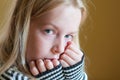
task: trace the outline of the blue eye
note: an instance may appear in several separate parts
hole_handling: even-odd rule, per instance
[[[73,37],[72,35],[65,35],[65,38],[70,39],[74,38]]]
[[[49,34],[53,34],[54,33],[53,30],[49,29],[44,30],[45,32],[45,33]]]

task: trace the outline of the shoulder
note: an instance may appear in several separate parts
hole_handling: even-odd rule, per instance
[[[29,78],[23,74],[15,67],[12,67],[10,68],[2,74],[0,76],[0,80],[29,80]]]

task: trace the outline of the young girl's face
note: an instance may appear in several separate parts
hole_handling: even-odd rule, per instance
[[[46,13],[40,17],[38,18],[32,18],[31,20],[29,33],[28,38],[27,49],[26,53],[26,57],[28,62],[32,60],[41,59],[59,59],[61,54],[64,52],[66,45],[67,47],[67,42],[72,41],[75,36],[77,35],[79,26],[81,21],[81,14],[80,9],[76,8],[72,6],[60,5],[59,7],[55,8],[52,10]]]

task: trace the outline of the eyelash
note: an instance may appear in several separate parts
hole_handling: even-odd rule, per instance
[[[73,39],[73,35],[65,35],[65,38],[69,39]]]
[[[47,34],[51,35],[55,33],[54,30],[50,29],[46,29],[43,31]],[[65,36],[66,39],[71,39],[72,40],[74,36],[70,34],[66,35]],[[51,33],[50,34],[50,32],[51,32]]]
[[[44,30],[46,34],[54,34],[54,31],[51,29],[46,29]],[[53,33],[50,33],[51,32]]]

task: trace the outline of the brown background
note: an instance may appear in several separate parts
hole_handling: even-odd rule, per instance
[[[85,52],[87,57],[86,59],[87,63],[87,68],[89,79],[90,80],[120,80],[120,0],[92,0],[93,4],[90,4],[89,11],[90,9],[90,17],[92,17],[88,19],[86,23],[86,26],[84,26],[82,31],[81,34],[81,45]]]
[[[87,57],[86,58],[87,65],[86,66],[87,72],[89,79],[90,80],[120,80],[120,43],[120,6],[120,1],[118,0],[92,0],[92,4],[90,4],[89,9],[90,11],[89,16],[90,16],[87,20],[84,26],[81,31],[81,46],[86,54]],[[6,22],[4,21],[5,17],[6,19],[8,18],[4,16],[6,15],[5,13],[9,14],[6,11],[9,7],[8,3],[13,0],[0,0],[0,27],[1,27],[3,22]]]

